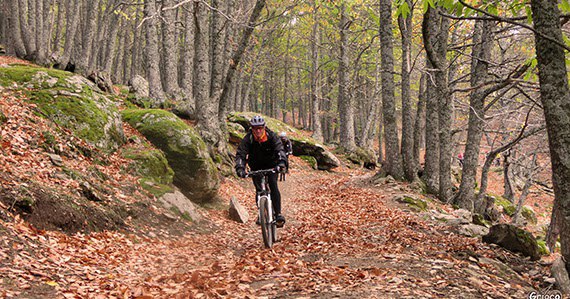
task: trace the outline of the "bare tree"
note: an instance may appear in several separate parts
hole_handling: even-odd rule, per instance
[[[381,73],[383,114],[385,147],[386,151],[386,157],[383,167],[388,175],[401,180],[404,176],[401,156],[400,152],[395,109],[396,109],[394,91],[395,93],[394,80],[393,36],[392,27],[392,16],[391,12],[392,8],[390,0],[380,0],[380,46],[382,69]]]
[[[348,51],[348,33],[347,33],[350,23],[346,15],[344,0],[340,5],[340,19],[339,23],[340,39],[340,53],[338,70],[339,84],[339,91],[338,100],[340,119],[340,146],[349,152],[355,150],[354,116],[352,100],[348,92],[348,66],[349,62]]]

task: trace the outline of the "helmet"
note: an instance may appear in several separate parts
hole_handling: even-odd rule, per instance
[[[286,137],[286,132],[280,132],[279,135],[279,137]]]
[[[250,126],[254,127],[255,126],[265,126],[265,121],[262,116],[256,115],[250,121]]]

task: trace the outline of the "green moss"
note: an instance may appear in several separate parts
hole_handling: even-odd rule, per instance
[[[299,157],[301,158],[301,159],[309,164],[313,169],[317,169],[317,161],[315,157],[312,156],[308,156],[304,155]]]
[[[516,207],[509,201],[503,197],[493,195],[492,197],[496,198],[495,199],[495,204],[499,206],[503,207],[503,212],[509,216],[513,216],[516,210]]]
[[[404,202],[411,208],[415,210],[422,211],[426,211],[427,209],[427,203],[423,200],[419,199],[415,199],[408,196],[404,196],[402,200]]]
[[[174,173],[164,155],[161,151],[149,148],[150,149],[138,150],[132,149],[124,151],[121,154],[123,157],[134,160],[134,164],[130,167],[130,171],[152,182],[167,185],[172,183]]]
[[[7,121],[7,118],[4,113],[0,110],[0,125]]]
[[[537,240],[537,244],[539,247],[539,253],[542,255],[549,255],[550,253],[547,246],[545,241],[543,240]]]
[[[175,190],[171,186],[163,184],[153,182],[153,181],[146,178],[142,178],[138,181],[143,189],[151,194],[157,198],[161,198],[164,194],[173,192]]]
[[[523,206],[521,211],[521,215],[531,223],[531,224],[536,225],[537,223],[537,218],[534,211],[530,207],[526,206]]]
[[[46,72],[48,76],[57,79],[57,83],[63,82],[64,80],[72,75],[72,73],[54,69],[41,68],[36,66],[17,64],[11,64],[7,67],[0,67],[0,85],[5,86],[14,86],[14,83],[20,85],[24,83],[31,83],[34,88],[48,88],[50,87],[48,83],[44,82],[40,85],[34,84],[34,76],[37,76],[38,71]]]

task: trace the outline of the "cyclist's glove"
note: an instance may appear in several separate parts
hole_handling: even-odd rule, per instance
[[[277,167],[278,167],[278,171],[281,173],[285,173],[286,171],[286,166],[285,162],[281,161],[280,161]]]
[[[236,171],[237,175],[241,178],[245,178],[246,177],[246,173],[244,168],[237,168]]]

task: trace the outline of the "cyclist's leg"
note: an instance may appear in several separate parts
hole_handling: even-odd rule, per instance
[[[281,198],[280,193],[278,187],[278,175],[277,173],[273,173],[268,176],[268,182],[271,193],[271,197],[274,209],[276,214],[281,214]]]
[[[261,177],[252,177],[252,180],[256,190],[254,201],[256,204],[257,206],[257,194],[262,190],[261,185]],[[260,222],[259,215],[257,215],[256,224],[258,224],[259,226]]]

